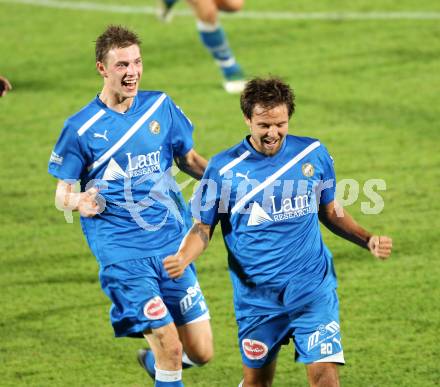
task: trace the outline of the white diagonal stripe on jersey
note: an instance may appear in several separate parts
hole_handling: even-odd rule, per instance
[[[166,94],[164,92],[146,112],[142,115],[140,119],[133,124],[130,128],[110,149],[103,155],[91,165],[88,168],[89,171],[99,166],[105,162],[109,158],[123,145],[137,132],[140,128],[151,116],[159,107],[166,98]]]
[[[226,172],[231,169],[242,161],[246,158],[251,154],[251,152],[247,150],[241,155],[237,158],[233,160],[224,166],[220,169],[219,174],[221,176]]]
[[[80,136],[82,136],[95,122],[105,114],[105,110],[103,109],[102,109],[99,111],[82,125],[78,130],[77,133]]]
[[[234,206],[231,211],[231,214],[233,214],[241,208],[254,196],[259,192],[274,182],[278,178],[308,154],[321,145],[319,141],[315,141],[298,154],[281,168],[269,177],[262,183],[256,187],[247,194],[238,202]]]

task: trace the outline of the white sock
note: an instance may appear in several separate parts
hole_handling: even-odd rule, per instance
[[[163,370],[159,369],[155,366],[155,380],[158,381],[165,382],[169,382],[180,381],[182,378],[182,369],[173,371]]]
[[[182,363],[183,363],[189,366],[200,366],[200,364],[193,362],[188,356],[185,352],[183,352],[182,357]]]

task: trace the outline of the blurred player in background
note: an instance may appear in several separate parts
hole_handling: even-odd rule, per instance
[[[239,93],[243,91],[245,84],[244,74],[240,66],[236,60],[229,45],[226,34],[219,21],[219,11],[232,12],[238,11],[243,7],[244,0],[187,0],[194,12],[197,22],[197,27],[202,43],[210,53],[222,72],[224,80],[223,85],[225,89],[228,93]],[[178,0],[159,0],[160,6],[160,16],[162,20],[167,21],[171,18],[173,6],[177,3]]]
[[[49,162],[49,173],[59,179],[56,192],[56,201],[62,209],[79,211],[83,230],[89,245],[100,265],[100,278],[102,289],[113,303],[109,313],[116,337],[145,337],[152,351],[140,350],[137,357],[140,363],[155,381],[155,386],[182,386],[182,360],[185,366],[203,364],[211,359],[213,351],[209,313],[193,267],[189,267],[178,281],[169,278],[161,263],[164,257],[176,251],[188,227],[183,198],[171,172],[173,158],[181,170],[198,179],[203,175],[207,162],[193,148],[193,127],[190,121],[165,93],[154,91],[138,91],[143,70],[139,36],[120,26],[110,26],[96,41],[96,67],[103,80],[103,88],[100,94],[76,114],[67,119]],[[79,180],[82,192],[74,193],[74,183]]]
[[[12,90],[12,86],[10,82],[5,77],[1,76],[0,77],[0,97],[2,97],[6,95],[8,91]]]
[[[234,305],[238,327],[239,345],[242,356],[244,379],[239,386],[271,386],[274,378],[277,356],[281,345],[294,338],[296,360],[306,364],[308,379],[311,386],[330,387],[339,386],[339,378],[336,365],[345,363],[341,341],[338,298],[336,292],[337,285],[332,255],[323,242],[319,225],[319,221],[336,234],[370,251],[374,256],[385,259],[391,254],[392,242],[389,237],[374,235],[362,228],[335,200],[335,176],[332,159],[324,146],[317,139],[288,135],[288,122],[294,111],[294,95],[289,86],[277,79],[251,79],[241,96],[241,107],[251,134],[240,143],[212,158],[206,170],[200,186],[192,200],[193,215],[196,221],[176,254],[165,259],[164,265],[170,276],[178,279],[190,263],[198,257],[207,246],[215,225],[220,222],[228,254],[229,268],[234,290]]]

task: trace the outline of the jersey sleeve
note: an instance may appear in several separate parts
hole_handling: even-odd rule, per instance
[[[335,198],[336,184],[336,180],[334,168],[334,162],[328,151],[325,146],[321,145],[322,150],[320,153],[320,159],[323,170],[322,175],[322,180],[323,188],[321,192],[320,203],[324,205],[328,204],[334,200]]]
[[[193,148],[193,141],[192,136],[193,130],[193,126],[191,122],[186,116],[180,108],[169,98],[169,103],[172,125],[171,131],[172,137],[172,143],[173,151],[174,155],[179,157],[184,156]]]
[[[221,187],[221,181],[217,169],[213,167],[211,161],[208,165],[203,177],[198,188],[192,198],[190,204],[193,218],[213,227],[219,222],[219,210]]]
[[[78,180],[80,177],[86,165],[86,161],[79,141],[79,137],[74,127],[71,126],[68,121],[67,121],[55,146],[50,157],[48,168],[48,172],[55,177],[62,180]]]

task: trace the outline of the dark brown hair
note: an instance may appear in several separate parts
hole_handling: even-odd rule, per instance
[[[259,105],[264,108],[271,109],[277,106],[284,104],[287,106],[289,119],[295,111],[295,96],[293,91],[288,85],[278,78],[272,77],[267,79],[255,78],[249,81],[241,95],[240,100],[241,110],[246,118],[251,119],[255,105]]]
[[[109,51],[114,48],[123,48],[128,47],[134,44],[140,46],[141,42],[138,36],[133,32],[120,25],[109,25],[105,31],[97,38],[95,48],[96,62],[104,62],[106,56]]]

